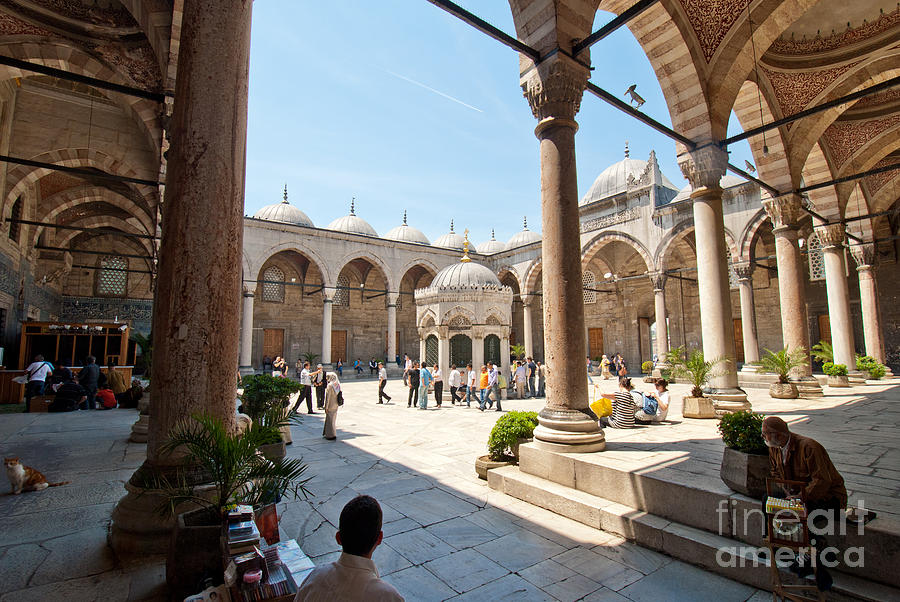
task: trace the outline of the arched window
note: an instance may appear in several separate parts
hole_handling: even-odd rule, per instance
[[[584,304],[588,304],[595,303],[597,299],[597,294],[595,289],[596,279],[595,275],[591,270],[585,269],[582,276],[583,288],[583,300]]]
[[[812,233],[807,240],[808,261],[810,281],[820,281],[825,279],[825,271],[821,241],[819,239],[816,233]]]
[[[127,277],[128,261],[123,257],[117,256],[101,257],[99,264],[100,269],[97,278],[97,291],[99,296],[115,296],[122,297],[126,296],[127,290]]]
[[[22,201],[21,197],[18,197],[12,206],[10,216],[8,235],[9,239],[18,245],[20,230],[20,224],[17,220],[21,219],[22,207]]]
[[[350,300],[349,289],[350,283],[349,278],[345,275],[339,275],[337,282],[337,289],[333,301],[333,305],[337,307],[350,307]]]
[[[486,336],[483,341],[484,353],[484,363],[491,362],[498,366],[501,365],[501,359],[500,340],[498,336],[492,334]]]
[[[285,299],[285,274],[281,269],[275,266],[271,266],[263,272],[262,295],[262,301],[283,303]]]
[[[425,356],[424,360],[428,366],[432,366],[438,363],[439,355],[439,344],[438,339],[434,334],[427,336],[425,343]]]

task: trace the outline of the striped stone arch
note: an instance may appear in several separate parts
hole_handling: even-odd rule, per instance
[[[657,268],[650,268],[662,271],[669,269],[668,263],[670,254],[676,243],[683,239],[689,234],[694,231],[694,225],[693,220],[685,220],[678,224],[669,231],[657,247],[655,264]],[[726,227],[725,232],[726,249],[731,259],[736,260],[741,256],[733,234]]]
[[[324,259],[313,249],[299,239],[295,239],[273,245],[254,257],[248,257],[245,261],[247,280],[256,280],[264,265],[275,255],[283,251],[292,251],[304,255],[311,263],[315,265],[322,277],[324,286],[333,289],[336,285],[336,276],[332,275]]]
[[[523,280],[524,285],[522,289],[522,294],[534,294],[543,289],[542,286],[538,279],[541,277],[542,271],[542,264],[541,260],[537,259],[531,262],[525,271],[525,274]]]
[[[843,208],[842,214],[845,219],[855,218],[871,213],[869,202],[858,181],[850,189],[842,203]],[[874,238],[873,233],[874,228],[871,218],[864,218],[847,223],[847,230],[865,240],[871,240]]]
[[[900,149],[900,121],[879,131],[872,137],[865,137],[865,142],[838,170],[836,174],[838,178],[869,170],[875,167],[883,159]],[[859,181],[851,181],[836,185],[838,200],[842,215],[847,217],[848,205]]]
[[[338,261],[331,263],[334,268],[333,272],[339,276],[344,267],[352,261],[356,259],[365,259],[381,270],[385,280],[387,290],[393,291],[398,290],[395,276],[393,272],[387,264],[373,252],[363,247],[346,254]]]
[[[510,274],[517,285],[520,295],[525,293],[524,292],[523,280],[517,270],[513,266],[507,265],[502,265],[497,271],[498,279],[502,279],[505,274]]]
[[[134,84],[119,72],[75,46],[58,40],[49,41],[39,37],[26,37],[17,36],[16,41],[0,44],[0,54],[14,58],[65,70],[73,73],[127,86]],[[118,104],[137,125],[139,130],[145,135],[148,144],[155,156],[160,153],[162,138],[162,130],[159,119],[161,105],[150,100],[101,89],[100,92]],[[26,78],[33,74],[12,67],[0,66],[0,80],[16,77]]]
[[[746,262],[752,258],[752,252],[753,242],[759,230],[768,220],[768,216],[765,211],[760,209],[747,224],[740,238],[740,242],[738,248],[738,254],[734,259]]]
[[[819,142],[816,142],[808,154],[806,163],[803,167],[802,173],[803,181],[806,186],[827,182],[834,178],[831,168]],[[827,186],[819,189],[808,191],[808,196],[817,213],[830,221],[841,219],[841,211],[837,192],[834,186]]]
[[[869,200],[869,205],[872,212],[876,212],[885,211],[891,208],[898,200],[898,192],[900,192],[900,171],[896,176],[889,180],[874,193]],[[878,218],[882,220],[887,218]]]
[[[654,271],[656,268],[656,263],[647,249],[640,241],[630,235],[621,232],[608,230],[602,232],[592,239],[582,247],[582,265],[589,263],[600,249],[611,242],[621,242],[633,248],[642,258],[648,271]]]
[[[148,256],[148,258],[129,258],[129,261],[133,260],[144,263],[148,270],[153,270],[153,262],[152,255],[148,254],[146,247],[137,239],[122,237],[115,237],[114,250],[109,252],[110,256],[121,252],[123,246],[129,254],[143,254]],[[78,234],[84,233],[78,233],[70,240],[70,245],[79,245]],[[86,244],[82,249],[74,248],[69,249],[71,254],[76,254],[88,248]]]
[[[793,189],[798,182],[792,182],[791,171],[782,128],[770,130],[765,136],[754,136],[748,139],[759,178],[779,190],[785,191]],[[754,81],[747,80],[741,87],[733,107],[734,112],[742,128],[746,131],[783,117],[777,103],[770,100],[774,95],[766,81],[761,90]],[[760,100],[762,105],[762,115],[760,111]],[[768,148],[768,154],[764,150],[764,146]]]
[[[123,232],[133,234],[146,234],[137,229],[133,224],[112,216],[90,216],[85,218],[71,222],[67,225],[85,228],[111,228]],[[72,240],[83,232],[72,230],[62,231],[56,239],[57,245],[64,248],[69,246]],[[148,255],[153,256],[152,239],[124,237],[134,241],[139,244]]]

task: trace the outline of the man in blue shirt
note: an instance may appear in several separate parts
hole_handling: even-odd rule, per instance
[[[426,362],[422,362],[420,370],[419,409],[423,410],[427,409],[428,393],[428,389],[432,379],[432,373],[428,370]]]

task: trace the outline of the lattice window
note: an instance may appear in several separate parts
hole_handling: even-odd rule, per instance
[[[807,245],[809,272],[810,281],[820,281],[825,279],[825,269],[823,256],[822,245],[816,233],[812,233],[807,240]]]
[[[738,289],[739,287],[738,277],[736,271],[734,267],[732,258],[730,254],[727,254],[728,275],[729,281],[729,285],[730,289]]]
[[[468,336],[461,334],[457,334],[450,338],[449,350],[450,352],[450,364],[454,364],[458,366],[464,366],[472,361],[472,341]]]
[[[333,305],[339,307],[350,307],[350,298],[349,289],[350,283],[349,278],[345,275],[340,275],[337,280],[337,289],[334,296]]]
[[[100,269],[98,273],[97,290],[99,295],[104,296],[118,296],[122,297],[126,296],[127,290],[127,274],[128,264],[127,259],[117,256],[100,258]]]
[[[593,272],[590,270],[585,269],[582,276],[583,286],[583,300],[584,304],[588,304],[595,303],[597,299],[597,293],[595,289],[596,282],[596,278]]]
[[[483,344],[484,352],[484,360],[486,364],[489,361],[494,363],[496,365],[501,365],[501,359],[500,340],[498,336],[494,335],[489,335],[484,338]]]
[[[464,316],[459,315],[452,318],[449,323],[449,329],[454,330],[462,330],[467,329],[471,327],[471,323],[469,319]]]
[[[283,303],[285,299],[285,274],[281,269],[275,266],[271,266],[263,272],[262,301]]]
[[[437,337],[434,335],[430,335],[426,338],[425,345],[425,361],[428,367],[438,364],[439,354],[439,343]]]
[[[18,244],[21,224],[13,220],[17,220],[21,219],[22,207],[22,200],[19,196],[14,203],[11,210],[8,234],[10,240]]]

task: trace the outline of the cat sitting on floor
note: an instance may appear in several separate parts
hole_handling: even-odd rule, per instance
[[[7,475],[11,483],[12,489],[12,493],[17,495],[24,491],[39,491],[50,487],[54,487],[68,484],[70,481],[53,483],[49,483],[44,475],[35,469],[23,465],[18,458],[14,457],[4,459]]]

